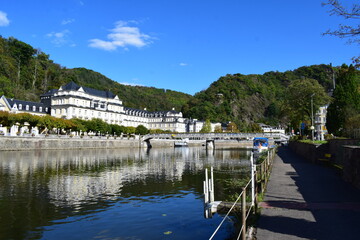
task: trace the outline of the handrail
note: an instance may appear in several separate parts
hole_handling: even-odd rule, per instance
[[[258,178],[258,174],[256,169],[254,178],[249,180],[236,200],[223,219],[213,233],[209,239],[209,240],[213,239],[213,238],[220,228],[241,197],[245,194],[246,196],[246,190],[248,189],[249,185],[252,181],[257,182]],[[264,170],[266,175],[264,179],[261,179],[261,181],[265,181],[265,185],[266,184],[268,176],[270,172],[270,165],[271,167],[273,161],[275,148],[273,148],[268,151],[268,154],[266,158],[262,163],[256,165],[254,164],[255,168],[256,167],[260,166],[265,168]],[[245,215],[245,219],[243,216],[243,223],[238,235],[237,240],[240,239],[240,236],[243,236],[243,239],[245,239],[246,229],[246,222],[252,210],[252,208],[256,207],[256,201],[254,205],[253,203],[249,208],[247,212],[245,209],[246,214]],[[243,200],[242,204],[246,206],[246,200]],[[255,191],[255,195],[259,194],[257,193],[259,192]],[[264,173],[261,170],[260,174]],[[254,188],[257,189],[257,187]],[[242,232],[245,231],[245,233]]]
[[[240,198],[244,193],[251,182],[251,180],[248,181],[248,182],[241,193],[240,193],[238,197],[228,212],[218,226],[212,235],[209,239],[210,240],[212,239],[220,228],[223,223],[230,213],[235,206],[238,201]]]

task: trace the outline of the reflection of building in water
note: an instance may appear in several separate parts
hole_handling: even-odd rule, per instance
[[[163,179],[167,181],[180,181],[185,171],[196,172],[204,168],[204,164],[209,165],[210,162],[215,168],[220,168],[224,161],[215,161],[214,156],[208,157],[203,149],[176,149],[170,148],[168,149],[152,149],[149,153],[145,150],[133,149],[123,150],[95,149],[91,150],[33,151],[7,152],[0,152],[0,176],[12,176],[15,182],[31,182],[33,178],[42,179],[48,187],[48,196],[55,205],[62,204],[77,205],[84,201],[101,198],[110,199],[121,196],[122,189],[125,185],[137,182],[146,182],[148,178]],[[232,158],[230,155],[225,158]]]

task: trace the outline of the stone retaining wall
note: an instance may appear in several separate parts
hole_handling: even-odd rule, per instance
[[[0,137],[0,150],[6,150],[17,151],[21,150],[44,149],[81,149],[104,148],[138,148],[142,145],[139,140],[131,139],[93,139],[75,139],[69,138],[65,139],[41,138],[4,137]]]
[[[289,143],[289,147],[297,154],[309,160],[314,163],[318,161],[318,159],[322,159],[327,152],[328,154],[328,145],[326,144],[322,145],[318,144],[312,144],[293,141],[292,141]]]
[[[344,180],[351,183],[356,187],[360,189],[360,146],[343,146],[343,150],[342,153],[344,162],[343,167],[343,176]]]
[[[359,144],[359,140],[336,139],[330,141],[326,144],[318,145],[306,143],[297,142],[293,141],[289,143],[289,147],[296,153],[300,155],[314,163],[319,162],[323,160],[329,160],[330,164],[337,166],[343,169],[342,170],[343,179],[348,182],[352,183],[356,187],[360,189],[360,146],[356,146],[344,145],[347,144]],[[327,153],[331,153],[331,158],[326,159],[325,154]]]
[[[109,138],[111,139],[85,138],[54,138],[20,137],[4,137],[0,137],[0,150],[7,151],[7,150],[12,151],[40,149],[48,150],[55,149],[89,149],[102,148],[106,149],[123,148],[134,148],[147,147],[147,143],[137,139],[117,139]],[[248,148],[252,146],[252,141],[243,141],[229,140],[223,141],[219,140],[215,142],[215,149],[232,148]],[[151,139],[150,143],[153,148],[174,147],[174,142],[177,140],[171,139]],[[206,140],[190,140],[189,147],[199,147],[204,146]]]

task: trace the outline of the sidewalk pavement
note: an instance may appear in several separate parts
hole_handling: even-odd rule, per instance
[[[260,205],[261,209],[261,215],[258,224],[256,238],[259,240],[317,239],[332,240],[338,239],[345,240],[360,239],[360,190],[356,189],[341,179],[341,175],[334,169],[324,166],[311,163],[307,160],[302,158],[294,153],[288,147],[280,147],[277,156],[276,156],[264,200]]]

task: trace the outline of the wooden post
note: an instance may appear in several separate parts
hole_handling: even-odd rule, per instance
[[[243,189],[242,202],[242,223],[243,227],[242,236],[242,240],[246,240],[246,188]]]

